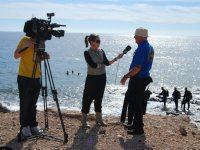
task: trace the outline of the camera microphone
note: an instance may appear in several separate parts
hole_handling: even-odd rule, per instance
[[[50,25],[52,29],[53,28],[64,27],[66,27],[66,25],[56,24],[58,23],[54,23]]]
[[[131,46],[128,45],[123,51],[123,54],[125,54],[132,49]]]

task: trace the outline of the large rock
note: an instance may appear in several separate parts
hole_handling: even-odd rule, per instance
[[[10,111],[10,110],[3,106],[2,105],[0,102],[0,112],[5,113],[11,112]]]
[[[180,132],[182,136],[187,136],[187,132],[184,126],[180,126],[179,129]]]

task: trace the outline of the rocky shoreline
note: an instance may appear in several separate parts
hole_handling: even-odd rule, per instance
[[[19,143],[17,141],[17,134],[19,130],[19,125],[18,120],[19,112],[5,112],[5,108],[0,108],[0,116],[1,120],[0,127],[0,146],[15,149],[117,149],[159,149],[200,149],[200,131],[194,124],[190,123],[190,119],[185,115],[173,116],[175,115],[169,116],[151,115],[149,114],[145,115],[144,119],[145,127],[145,134],[140,136],[136,136],[128,135],[127,134],[123,127],[118,121],[120,117],[111,116],[104,118],[109,125],[106,127],[99,127],[95,125],[95,120],[94,115],[90,115],[89,120],[91,125],[91,129],[85,130],[80,127],[80,120],[81,116],[79,112],[69,111],[63,112],[63,116],[66,130],[68,134],[68,143],[66,144],[50,139],[36,138]],[[56,137],[61,137],[63,136],[58,115],[56,111],[49,110],[49,129],[47,133]],[[42,128],[44,125],[43,112],[39,111],[37,116],[39,123]]]
[[[7,113],[11,111],[5,107],[0,103],[0,113]]]

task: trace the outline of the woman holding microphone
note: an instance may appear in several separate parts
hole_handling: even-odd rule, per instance
[[[102,115],[102,101],[104,93],[106,82],[106,71],[105,67],[110,65],[112,64],[119,59],[122,58],[123,54],[120,54],[112,60],[110,62],[107,58],[105,53],[101,48],[100,50],[100,45],[101,41],[99,36],[95,34],[91,34],[90,36],[86,36],[85,39],[85,43],[87,48],[90,44],[90,48],[84,52],[84,56],[87,64],[87,74],[84,91],[83,93],[82,108],[81,113],[82,111],[82,126],[85,128],[90,127],[87,123],[87,114],[89,113],[91,104],[94,99],[94,106],[96,114],[96,123],[101,126],[105,126],[107,125],[103,122]]]

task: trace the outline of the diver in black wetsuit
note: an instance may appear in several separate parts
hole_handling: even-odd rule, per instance
[[[181,93],[178,91],[176,87],[175,86],[174,91],[172,95],[173,98],[175,103],[175,110],[178,111],[178,101],[181,97]]]
[[[182,101],[181,108],[183,108],[183,111],[185,111],[185,106],[187,102],[188,105],[188,112],[190,107],[190,102],[192,98],[192,94],[191,91],[189,91],[186,87],[185,90],[184,96]]]
[[[162,96],[162,102],[164,102],[164,107],[166,107],[167,98],[169,95],[169,94],[168,90],[164,89],[164,87],[161,87],[162,92],[158,95],[161,96]]]

